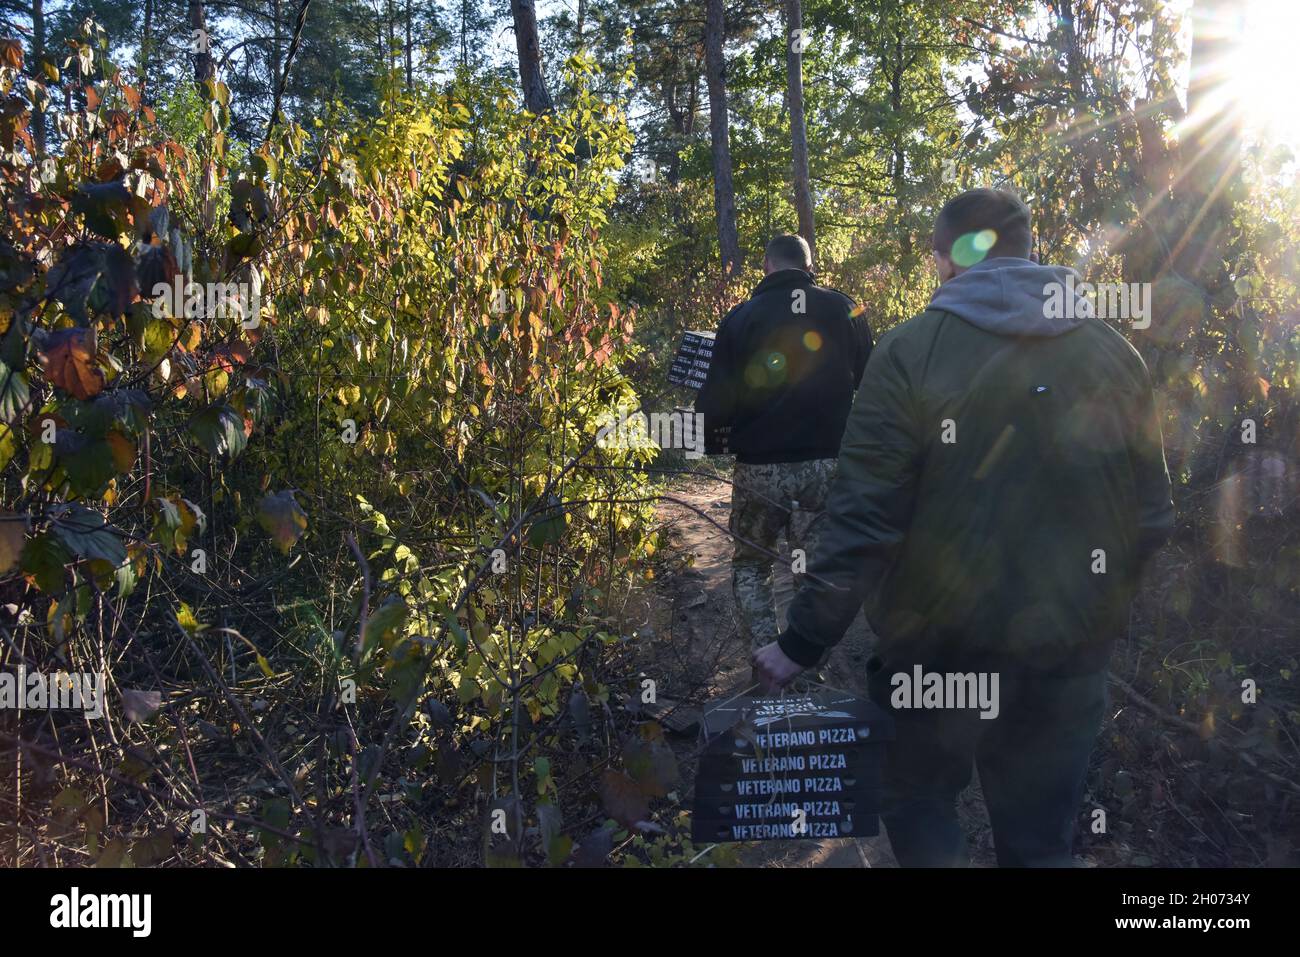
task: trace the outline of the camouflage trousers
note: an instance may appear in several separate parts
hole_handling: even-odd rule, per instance
[[[817,544],[829,489],[836,470],[836,459],[820,459],[801,462],[735,465],[729,527],[734,537],[732,591],[743,631],[753,651],[777,639],[778,631],[773,583],[774,560],[759,549],[776,552],[779,536],[784,532],[791,551],[795,591],[799,589]]]

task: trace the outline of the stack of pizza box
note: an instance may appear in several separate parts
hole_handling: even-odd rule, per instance
[[[697,390],[703,386],[709,369],[714,343],[714,332],[689,331],[684,334],[667,376],[669,382]]]
[[[878,835],[884,743],[893,738],[893,720],[872,702],[837,691],[820,690],[815,693],[774,698],[741,697],[725,703],[703,715],[702,732],[706,740],[695,782],[692,840],[697,843],[719,843],[735,841],[851,838]]]

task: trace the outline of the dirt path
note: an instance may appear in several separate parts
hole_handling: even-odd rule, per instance
[[[669,680],[669,687],[690,688],[689,706],[702,709],[744,690],[750,683],[749,649],[740,634],[730,584],[731,539],[690,506],[725,528],[729,513],[730,485],[718,481],[696,478],[674,484],[667,496],[681,501],[664,503],[660,512],[668,530],[668,541],[684,566],[657,588],[662,624],[656,634],[660,664],[680,669],[680,676]],[[870,839],[762,842],[746,846],[740,857],[746,866],[787,867],[891,867],[896,865],[884,835]],[[863,693],[869,633],[861,615],[824,669],[828,684],[855,693]],[[784,611],[793,592],[789,561],[778,564],[776,575],[779,620],[784,624]],[[688,774],[694,775],[696,737],[687,734],[674,739]],[[787,546],[782,542],[781,553],[787,555]]]
[[[730,583],[731,541],[725,531],[729,512],[730,484],[695,476],[675,482],[666,491],[660,514],[675,570],[658,580],[649,617],[651,658],[646,667],[647,676],[656,678],[661,694],[679,703],[679,711],[704,709],[747,689],[751,679],[748,647],[739,632]],[[883,827],[881,836],[869,838],[763,842],[745,845],[739,857],[747,867],[896,867]],[[866,665],[873,637],[861,613],[824,667],[827,685],[856,694],[865,694]],[[959,809],[970,838],[972,860],[982,865],[992,860],[991,836],[977,784],[964,794]],[[680,757],[685,781],[694,779],[698,741],[694,731],[670,737]],[[777,564],[776,585],[779,622],[784,626],[784,612],[793,592],[789,560]],[[788,559],[788,545],[781,543],[780,553]]]

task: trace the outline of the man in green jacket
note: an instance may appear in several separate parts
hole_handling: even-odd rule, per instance
[[[1087,764],[1105,710],[1107,661],[1113,640],[1126,630],[1128,610],[1143,561],[1161,544],[1174,523],[1171,490],[1149,376],[1137,352],[1076,293],[1073,271],[1032,261],[1030,212],[1012,193],[981,188],[954,198],[938,215],[932,241],[941,284],[926,311],[883,336],[870,358],[845,431],[823,535],[806,583],[789,610],[787,631],[755,654],[755,671],[769,688],[785,684],[841,638],[863,601],[878,643],[869,665],[869,694],[895,719],[896,735],[887,752],[884,819],[895,854],[902,866],[955,866],[968,861],[954,803],[977,765],[1002,866],[1068,866]]]

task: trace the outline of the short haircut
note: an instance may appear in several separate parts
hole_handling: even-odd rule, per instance
[[[935,251],[952,258],[958,266],[968,267],[986,258],[1006,257],[1029,258],[1032,246],[1032,228],[1030,211],[1024,202],[1012,192],[999,189],[979,188],[964,192],[945,204],[936,219],[932,243]]]
[[[766,246],[765,257],[773,268],[791,268],[811,271],[812,259],[811,250],[806,240],[797,234],[782,234],[773,238]]]

